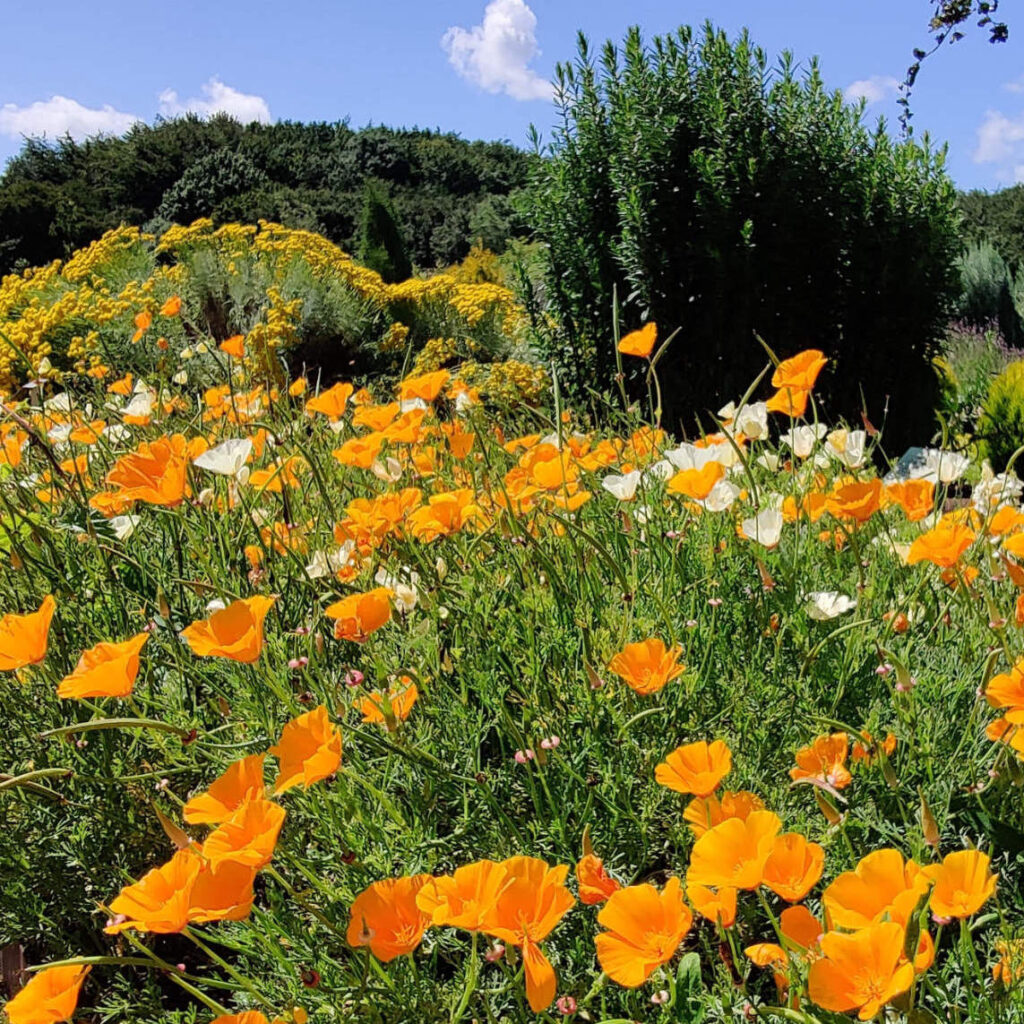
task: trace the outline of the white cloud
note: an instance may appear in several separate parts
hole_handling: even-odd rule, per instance
[[[448,54],[450,62],[460,75],[489,92],[496,93],[503,92],[517,100],[534,100],[549,99],[553,94],[553,86],[528,66],[540,52],[536,37],[537,19],[530,7],[522,0],[491,0],[485,9],[482,24],[470,28],[450,27],[442,39],[442,46]]]
[[[1013,93],[1019,93],[1024,92],[1024,76],[1022,76],[1017,79],[1003,84],[1002,88],[1006,91]]]
[[[175,90],[167,89],[159,95],[159,113],[165,117],[174,117],[193,112],[202,117],[208,117],[218,113],[228,114],[244,124],[256,121],[267,123],[271,120],[270,109],[265,99],[257,95],[243,93],[223,83],[215,76],[201,86],[202,97],[195,97],[182,101]]]
[[[1009,178],[1016,182],[1024,180],[1024,112],[1014,118],[995,110],[987,110],[977,133],[978,143],[972,155],[974,162],[996,164],[998,176],[1002,180]]]
[[[897,94],[900,84],[899,80],[890,76],[875,75],[865,79],[855,81],[848,86],[844,92],[844,98],[849,102],[855,102],[862,99],[866,100],[869,105],[881,102]]]
[[[76,140],[102,134],[122,134],[140,119],[136,115],[120,111],[109,105],[98,108],[90,108],[64,96],[54,95],[49,100],[33,102],[25,106],[6,104],[0,107],[0,134],[16,139],[26,136],[54,139],[68,134]]]

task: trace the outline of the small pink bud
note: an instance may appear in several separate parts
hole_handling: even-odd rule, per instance
[[[663,1005],[667,1003],[670,997],[667,990],[661,990],[651,995],[651,1003],[655,1005]]]
[[[514,755],[514,759],[517,763],[521,765],[526,763],[527,759],[525,753],[521,750],[517,750]]]
[[[486,952],[485,959],[489,962],[495,962],[505,955],[505,947],[500,943],[496,943],[493,947]]]
[[[724,601],[720,598],[712,598],[707,601],[709,606],[714,607],[720,606]]]
[[[940,926],[944,926],[949,925],[952,921],[952,917],[947,917],[932,913],[931,917],[934,923]]]
[[[354,688],[360,686],[364,680],[364,675],[359,669],[352,669],[345,675],[344,680],[347,686]]]
[[[883,677],[885,677],[892,673],[893,669],[892,665],[886,662],[878,666],[875,670],[876,675]]]
[[[181,973],[185,973],[186,969],[186,963],[180,962],[176,965],[176,969]]]
[[[566,995],[559,997],[556,1003],[557,1009],[562,1015],[567,1016],[574,1014],[576,1012],[577,1004],[575,998],[570,995]]]

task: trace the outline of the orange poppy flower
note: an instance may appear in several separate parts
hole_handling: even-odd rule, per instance
[[[262,1012],[253,1010],[249,1010],[238,1014],[234,1014],[220,1015],[212,1020],[210,1024],[271,1024]],[[274,1024],[281,1024],[281,1021],[275,1021]]]
[[[23,615],[8,613],[0,617],[0,671],[14,671],[43,661],[46,655],[49,629],[56,606],[55,599],[50,595],[46,595],[37,611]]]
[[[107,475],[106,481],[114,490],[115,496],[126,505],[138,501],[159,506],[174,507],[180,504],[188,494],[187,470],[190,459],[201,453],[181,435],[177,434],[170,437],[162,437],[152,442],[142,442],[135,451],[119,458]],[[199,439],[204,449],[206,441]]]
[[[642,985],[657,968],[670,961],[692,925],[693,917],[682,898],[680,880],[674,877],[669,879],[661,893],[650,884],[631,886],[614,893],[597,916],[598,923],[607,930],[594,937],[597,955],[603,971],[615,982],[625,987],[634,988]]]
[[[882,482],[877,478],[867,482],[856,482],[848,483],[836,489],[826,498],[826,509],[839,520],[852,520],[859,523],[865,522],[881,508],[882,490]]]
[[[668,755],[655,769],[655,778],[658,783],[679,793],[705,797],[712,793],[731,769],[731,752],[723,740],[716,740],[711,742],[699,741],[681,746]]]
[[[887,497],[901,507],[910,521],[918,521],[926,517],[934,509],[934,484],[931,480],[917,479],[890,483],[886,485],[885,492]]]
[[[510,877],[500,893],[484,930],[489,934],[520,947],[523,953],[527,998],[534,1013],[540,1013],[552,1002],[557,989],[557,981],[554,969],[538,945],[545,939],[575,902],[565,883],[569,867],[562,865],[550,868],[543,860],[527,857],[515,857],[502,862]]]
[[[218,349],[233,358],[239,359],[243,359],[245,355],[245,336],[241,334],[232,336],[218,345]]]
[[[824,865],[824,850],[819,844],[807,841],[801,834],[787,833],[777,837],[771,853],[765,863],[762,883],[789,903],[795,903],[803,899],[821,877]]]
[[[976,850],[965,850],[952,853],[944,858],[941,864],[923,867],[923,874],[933,882],[930,904],[933,914],[946,918],[965,918],[974,915],[994,893],[998,876],[990,871],[990,859],[988,855]]]
[[[418,687],[408,676],[404,676],[399,683],[389,688],[387,692],[376,690],[359,700],[357,707],[363,717],[362,722],[382,724],[392,727],[396,721],[406,721],[418,698]]]
[[[202,851],[212,867],[216,869],[225,862],[236,862],[258,870],[270,863],[286,813],[280,805],[264,798],[262,793],[247,800],[210,834],[203,844]]]
[[[619,341],[618,350],[623,354],[644,358],[649,358],[657,339],[657,325],[653,322],[649,322],[641,328],[629,333]]]
[[[412,953],[418,946],[426,929],[431,923],[429,915],[419,908],[416,900],[421,889],[432,880],[430,875],[421,874],[375,882],[357,896],[351,907],[346,939],[352,947],[368,946],[375,957],[382,962],[389,962],[398,956]]]
[[[382,432],[387,440],[394,444],[414,444],[418,442],[424,432],[422,424],[425,414],[424,409],[414,408],[399,416],[386,428]]]
[[[113,394],[125,397],[132,394],[133,388],[133,375],[129,372],[121,378],[107,386],[107,392]]]
[[[152,313],[148,310],[144,310],[134,316],[134,324],[136,328],[132,338],[133,343],[139,341],[152,324]]]
[[[175,295],[167,299],[161,307],[160,312],[162,316],[167,317],[177,316],[180,312],[182,305],[182,301],[180,297]]]
[[[861,740],[855,740],[852,746],[851,756],[854,762],[862,761],[870,765],[880,751],[890,758],[895,750],[897,742],[895,735],[890,731],[882,741],[876,741],[869,732],[863,730],[860,734]]]
[[[279,759],[280,764],[278,777],[274,786],[274,793],[281,793],[301,783],[305,789],[336,771],[341,762],[342,744],[340,732],[330,721],[326,707],[321,706],[300,716],[284,725],[279,743],[268,752]]]
[[[821,939],[822,958],[812,963],[808,978],[808,993],[811,1001],[825,1009],[838,1012],[858,1010],[858,1018],[863,1021],[873,1019],[887,1003],[910,988],[914,977],[913,965],[903,962],[904,928],[894,922],[883,922],[849,934],[830,932]]]
[[[202,923],[227,920],[236,921],[246,919],[251,912],[254,897],[253,884],[258,868],[233,860],[224,860],[216,866],[203,865],[192,887],[188,917],[189,922]]]
[[[191,798],[183,807],[184,820],[191,824],[216,824],[229,818],[249,799],[260,796],[264,791],[263,768],[266,755],[259,753],[237,760],[203,792]]]
[[[790,777],[795,781],[808,780],[818,782],[836,789],[845,788],[853,779],[846,765],[848,750],[848,735],[844,732],[816,737],[811,745],[801,748],[795,755],[797,766],[789,771]]]
[[[177,852],[167,863],[150,871],[138,882],[123,888],[120,893],[110,904],[110,910],[116,917],[104,930],[109,934],[115,934],[127,929],[156,933],[178,933],[188,924],[192,890],[202,866],[202,861],[190,847]]]
[[[298,397],[305,393],[308,386],[308,381],[304,377],[300,377],[291,383],[288,389],[288,394],[292,397]]]
[[[56,691],[61,698],[126,697],[131,694],[140,666],[140,651],[149,639],[149,633],[140,633],[128,640],[118,643],[100,643],[82,654],[73,672],[63,678]]]
[[[340,382],[306,402],[306,408],[308,412],[320,413],[327,416],[329,420],[334,421],[338,419],[344,414],[348,401],[354,390],[352,384]]]
[[[476,434],[463,428],[460,420],[450,424],[446,423],[441,425],[442,432],[446,437],[451,454],[456,460],[461,461],[466,459],[473,447],[476,439]]]
[[[21,991],[6,1003],[4,1011],[10,1024],[57,1024],[57,1022],[70,1021],[77,1005],[81,987],[91,969],[90,965],[69,965],[46,968],[33,975]]]
[[[456,927],[471,931],[483,930],[492,917],[498,896],[511,877],[506,865],[485,859],[457,868],[452,876],[438,876],[430,879],[417,894],[417,906],[430,917],[432,925]]]
[[[282,461],[276,462],[265,468],[256,470],[251,473],[249,479],[249,486],[258,491],[265,491],[273,493],[283,493],[285,486],[296,488],[300,486],[301,482],[298,471],[306,468],[306,463],[299,456],[292,456]]]
[[[431,404],[438,396],[450,377],[450,372],[442,369],[437,371],[406,379],[399,384],[399,398],[403,401],[418,399]]]
[[[988,703],[991,707],[1010,709],[1003,715],[1009,723],[1015,725],[1024,724],[1024,658],[1017,661],[1008,673],[1000,673],[992,677],[987,686],[985,694]]]
[[[276,598],[258,595],[251,598],[234,601],[225,608],[215,611],[209,618],[194,622],[181,633],[194,653],[201,657],[220,657],[243,663],[253,663],[258,660],[264,644],[264,620]]]
[[[694,844],[687,876],[687,883],[718,888],[755,889],[762,883],[765,863],[773,850],[776,837],[781,829],[781,820],[771,811],[753,811],[746,819],[730,818],[705,832]]]
[[[914,540],[907,556],[907,563],[911,565],[924,561],[930,562],[941,568],[949,569],[956,565],[960,558],[976,539],[975,531],[966,525],[944,520]]]
[[[430,497],[427,505],[419,507],[408,516],[407,524],[409,532],[413,537],[422,542],[430,542],[441,537],[453,535],[471,523],[483,524],[484,516],[483,510],[476,503],[474,493],[468,489],[461,489],[456,491],[437,494]]]
[[[365,642],[370,635],[388,622],[392,616],[391,600],[391,591],[385,587],[377,587],[367,592],[352,594],[328,606],[325,611],[326,616],[335,620],[334,635],[336,639],[344,639],[359,643]]]
[[[772,376],[771,385],[776,388],[791,388],[809,391],[813,389],[821,369],[827,364],[828,360],[820,350],[811,349],[803,351],[779,363]]]
[[[338,448],[332,451],[332,455],[342,465],[355,468],[366,469],[370,468],[380,453],[384,443],[384,437],[379,431],[362,436],[350,438]]]
[[[911,860],[906,861],[896,849],[880,849],[872,852],[861,859],[853,871],[841,873],[823,892],[822,901],[826,916],[832,927],[848,929],[860,929],[886,919],[906,925],[911,914],[928,887],[927,878],[918,864]]]
[[[735,923],[737,908],[737,890],[728,886],[715,890],[706,886],[688,883],[686,889],[687,898],[699,915],[728,929]]]
[[[400,402],[394,402],[382,405],[365,405],[356,409],[352,416],[352,426],[364,426],[375,432],[382,431],[392,423],[400,413]]]
[[[776,412],[795,418],[803,416],[806,411],[808,400],[811,393],[809,389],[790,387],[782,387],[766,401],[766,408],[768,412]]]
[[[710,828],[729,818],[745,819],[754,811],[764,809],[764,804],[760,797],[748,791],[724,791],[720,797],[713,794],[690,801],[684,810],[684,818],[690,826],[696,839]]]
[[[615,655],[609,663],[609,670],[621,677],[635,692],[646,695],[658,692],[670,681],[685,672],[685,666],[679,664],[682,647],[678,644],[667,650],[660,638],[651,638],[640,642],[626,645],[623,650]]]
[[[575,871],[578,883],[580,901],[587,905],[596,905],[604,902],[621,888],[620,884],[605,871],[602,859],[591,853],[582,855],[576,866]]]
[[[701,469],[686,469],[678,472],[668,480],[667,489],[670,493],[680,494],[697,501],[703,501],[708,497],[715,485],[724,475],[724,468],[721,463],[714,461],[709,461]]]

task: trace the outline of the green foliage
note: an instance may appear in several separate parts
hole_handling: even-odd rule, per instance
[[[0,177],[0,273],[64,257],[122,223],[143,224],[160,231],[171,221],[208,213],[219,223],[268,219],[293,227],[319,231],[348,251],[354,248],[364,181],[375,177],[386,184],[411,260],[420,267],[446,265],[460,260],[479,236],[499,251],[512,236],[530,233],[511,200],[524,187],[533,157],[504,143],[468,142],[451,133],[372,127],[355,131],[344,122],[303,124],[290,122],[242,125],[223,114],[206,120],[190,116],[134,127],[124,137],[57,141],[29,140]]]
[[[958,203],[963,216],[963,234],[968,243],[990,242],[1007,263],[1011,273],[1016,274],[1024,265],[1024,185],[1017,185],[992,193],[976,190],[963,193],[958,197]]]
[[[990,462],[996,471],[1003,471],[1018,448],[1024,446],[1024,360],[1019,360],[1010,364],[992,383],[984,404],[978,427],[982,453]]]
[[[157,216],[172,223],[187,224],[198,218],[212,216],[224,201],[234,196],[260,189],[268,183],[267,175],[243,152],[212,153],[193,164],[165,194],[157,210]]]
[[[597,60],[582,37],[577,61],[558,67],[560,116],[548,161],[535,167],[531,221],[548,247],[548,289],[560,330],[547,346],[568,383],[609,388],[616,371],[608,322],[616,292],[626,328],[654,319],[664,335],[682,329],[661,367],[670,423],[676,427],[742,393],[764,359],[755,332],[782,353],[818,346],[835,362],[824,398],[833,413],[857,421],[863,404],[876,423],[889,414],[889,441],[923,440],[931,434],[936,385],[930,363],[956,290],[955,256],[958,248],[954,191],[938,152],[864,128],[861,107],[844,104],[840,94],[826,91],[815,62],[801,75],[788,54],[773,68],[745,34],[732,43],[709,26],[699,38],[688,27],[646,45],[635,28],[620,49],[609,43]]]
[[[386,192],[378,181],[369,178],[364,186],[358,245],[356,251],[357,258],[366,266],[380,274],[386,283],[395,283],[409,278],[413,271],[401,232],[396,222],[394,212]]]
[[[962,289],[958,309],[959,317],[967,323],[979,326],[995,323],[1003,337],[1011,344],[1019,344],[1024,334],[1021,317],[1015,302],[1017,282],[1003,258],[990,242],[984,241],[969,246],[958,262],[960,268]]]

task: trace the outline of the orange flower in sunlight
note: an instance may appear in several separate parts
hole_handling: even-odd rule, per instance
[[[464,429],[460,421],[454,423],[441,425],[442,432],[446,436],[450,452],[455,459],[461,461],[465,459],[473,448],[476,437],[475,433]]]
[[[631,886],[614,893],[597,916],[598,923],[607,930],[595,935],[595,945],[601,968],[615,982],[625,987],[634,988],[642,985],[657,968],[670,961],[692,925],[693,917],[682,898],[680,879],[674,877],[669,879],[661,893],[650,884]]]
[[[380,453],[384,443],[384,436],[378,432],[351,438],[332,451],[332,455],[342,465],[356,468],[369,469]]]
[[[776,838],[781,829],[781,820],[771,811],[753,811],[746,819],[730,818],[706,831],[694,844],[687,876],[687,885],[700,885],[717,888],[756,889],[762,882],[765,863],[773,851]]]
[[[339,382],[317,396],[307,401],[306,408],[308,412],[320,413],[327,416],[329,420],[334,421],[338,419],[344,414],[348,401],[354,390],[352,384]]]
[[[771,853],[765,863],[762,883],[789,903],[796,903],[803,899],[820,879],[824,868],[824,850],[819,844],[807,841],[801,834],[787,833],[777,837]]]
[[[620,884],[605,871],[602,859],[591,853],[582,855],[576,866],[575,871],[578,883],[580,901],[587,905],[596,905],[605,901],[621,888]]]
[[[150,871],[138,882],[125,887],[109,906],[115,917],[105,930],[108,934],[115,934],[127,929],[156,933],[178,933],[188,924],[192,890],[203,863],[190,847],[177,852],[167,863]]]
[[[748,791],[724,791],[720,797],[713,794],[690,801],[684,810],[684,817],[697,839],[710,828],[729,818],[738,818],[745,819],[751,812],[764,809],[764,804],[760,797]]]
[[[852,759],[855,763],[862,761],[870,765],[880,751],[887,757],[891,757],[896,747],[897,741],[895,736],[892,732],[888,733],[883,741],[876,741],[869,732],[863,730],[860,734],[860,740],[855,740],[852,747]]]
[[[728,886],[715,890],[706,886],[687,883],[686,895],[695,910],[704,918],[720,925],[725,928],[729,928],[735,923],[737,907],[737,890]]]
[[[327,617],[335,620],[334,635],[336,639],[344,639],[359,643],[365,642],[371,634],[386,624],[392,616],[391,600],[391,591],[385,587],[377,587],[367,592],[352,594],[328,606],[324,611]]]
[[[215,611],[209,618],[194,622],[181,633],[194,653],[202,657],[220,657],[243,663],[253,663],[258,660],[264,644],[264,620],[276,598],[258,595],[251,598],[234,601],[226,607]]]
[[[254,898],[253,884],[258,868],[233,860],[224,860],[216,866],[204,865],[197,876],[191,892],[189,914],[189,921],[199,923],[226,920],[242,920],[249,916]]]
[[[444,386],[450,378],[450,372],[444,369],[414,377],[407,378],[399,384],[399,398],[403,401],[408,401],[416,399],[429,403],[435,401]]]
[[[161,307],[160,314],[165,317],[173,317],[179,315],[182,305],[182,301],[180,297],[176,295],[167,299]]]
[[[860,523],[866,522],[881,508],[882,490],[882,482],[877,478],[867,482],[856,482],[848,483],[834,490],[826,499],[826,509],[839,520],[850,520]]]
[[[136,329],[132,338],[133,343],[139,341],[152,324],[152,312],[145,310],[137,314],[134,318],[134,322]]]
[[[828,360],[820,350],[810,349],[801,352],[779,363],[772,376],[771,385],[776,388],[789,388],[807,391],[812,390],[822,368],[827,364]]]
[[[149,633],[140,633],[128,640],[118,643],[100,643],[82,654],[73,672],[63,678],[56,692],[60,698],[126,697],[131,694],[140,666],[140,653],[149,638]]]
[[[129,372],[121,378],[107,386],[107,392],[113,394],[126,397],[132,394],[133,388],[133,375]]]
[[[400,413],[400,402],[394,402],[384,405],[367,405],[360,407],[353,413],[352,420],[353,426],[364,426],[375,432],[382,431],[392,423]]]
[[[976,850],[963,850],[946,855],[941,864],[927,866],[922,869],[923,874],[934,883],[929,904],[934,915],[946,918],[965,918],[975,914],[994,893],[998,876],[990,871],[990,859],[988,855]]]
[[[304,394],[308,386],[308,383],[305,377],[300,377],[291,383],[288,389],[288,394],[292,397],[299,397]]]
[[[846,765],[848,750],[848,735],[844,732],[817,736],[810,745],[799,749],[795,756],[797,766],[789,771],[791,779],[795,781],[805,780],[818,782],[836,789],[846,788],[853,779]]]
[[[917,479],[895,482],[886,485],[885,493],[888,498],[902,508],[910,521],[918,521],[926,517],[934,509],[934,482],[924,479]]]
[[[775,412],[795,418],[803,416],[806,411],[807,404],[811,391],[802,389],[787,387],[782,387],[766,401],[766,408],[768,412]]]
[[[493,913],[499,894],[509,880],[509,871],[505,865],[485,859],[458,868],[451,876],[432,877],[420,890],[416,898],[417,906],[429,917],[431,925],[456,927],[471,931],[482,931]]]
[[[417,685],[407,676],[403,676],[400,682],[389,688],[387,692],[376,690],[359,700],[357,706],[363,717],[362,722],[382,724],[392,727],[396,721],[406,721],[419,696]]]
[[[853,871],[843,872],[823,891],[822,902],[826,916],[832,927],[847,929],[861,929],[884,920],[893,920],[905,927],[921,898],[928,891],[928,881],[921,867],[912,860],[905,860],[898,850],[887,848],[871,852],[860,860]]]
[[[649,322],[641,328],[625,335],[619,342],[618,349],[622,354],[643,358],[649,358],[657,339],[657,325],[653,322]]]
[[[306,462],[298,456],[292,456],[281,461],[275,462],[265,468],[252,471],[249,478],[249,486],[258,491],[265,491],[273,493],[283,493],[285,486],[296,488],[302,483],[297,472],[306,468]]]
[[[680,494],[691,499],[699,501],[706,499],[713,489],[715,485],[724,475],[724,468],[720,462],[710,461],[699,469],[687,469],[679,471],[668,480],[667,489],[670,493]]]
[[[679,644],[667,650],[661,638],[651,638],[640,642],[628,644],[610,660],[608,668],[622,679],[636,692],[645,695],[657,693],[670,681],[685,672],[685,666],[678,663],[683,649]]]
[[[37,611],[23,615],[8,613],[0,617],[0,671],[11,671],[42,662],[46,655],[49,629],[56,607],[55,599],[50,595],[46,595]]]
[[[823,936],[820,943],[823,957],[812,963],[808,978],[808,994],[813,1002],[825,1009],[838,1012],[857,1010],[859,1019],[865,1021],[873,1019],[887,1003],[910,988],[914,977],[913,965],[903,962],[904,928],[894,922],[883,922],[849,934],[831,932]]]
[[[986,687],[985,696],[990,707],[1008,709],[1004,716],[1007,722],[1013,725],[1024,725],[1024,659],[1020,659],[1011,668],[1009,673],[1000,673],[993,676]]]
[[[262,793],[245,801],[236,811],[206,838],[201,851],[214,869],[229,861],[241,864],[258,870],[266,866],[271,860],[286,813],[280,805],[263,797]]]
[[[114,488],[115,496],[126,505],[135,501],[161,506],[172,507],[179,505],[188,494],[187,469],[191,458],[201,453],[180,434],[158,438],[151,442],[142,442],[135,451],[119,458],[106,476],[106,483]]]
[[[712,793],[732,768],[731,752],[723,740],[699,741],[681,746],[668,755],[655,769],[655,778],[658,783],[679,793],[705,797]]]
[[[924,561],[930,562],[941,568],[949,569],[956,565],[960,558],[976,539],[976,534],[970,527],[959,523],[944,520],[915,539],[907,556],[907,563],[911,565]]]
[[[7,1002],[4,1008],[9,1024],[55,1024],[70,1020],[76,1008],[82,984],[91,969],[90,965],[69,965],[46,968],[34,974],[20,992]]]
[[[300,716],[284,725],[279,743],[268,752],[279,759],[280,764],[278,777],[274,786],[274,793],[280,793],[300,784],[305,788],[337,771],[341,761],[342,744],[340,731],[330,722],[327,707],[321,706]]]
[[[527,998],[534,1013],[540,1013],[549,1006],[557,991],[557,981],[554,969],[539,946],[575,902],[565,883],[569,867],[562,865],[550,868],[543,860],[529,857],[513,857],[502,862],[510,877],[500,893],[484,930],[491,935],[521,948],[524,962]]]
[[[184,820],[191,824],[214,824],[226,820],[248,800],[261,795],[264,791],[263,768],[266,755],[261,753],[252,755],[233,762],[205,791],[191,798],[183,807]]]
[[[417,904],[417,897],[421,889],[432,880],[430,875],[420,874],[375,882],[357,896],[351,907],[346,939],[352,947],[368,946],[377,959],[386,963],[401,955],[410,954],[417,948],[431,919]]]
[[[218,349],[233,358],[239,359],[243,359],[245,355],[245,335],[238,334],[230,337],[218,345]]]
[[[418,508],[409,515],[407,521],[408,532],[420,542],[429,542],[441,537],[453,535],[469,524],[474,523],[482,525],[484,518],[483,510],[476,504],[473,492],[467,488],[455,491],[432,495],[427,504]]]

